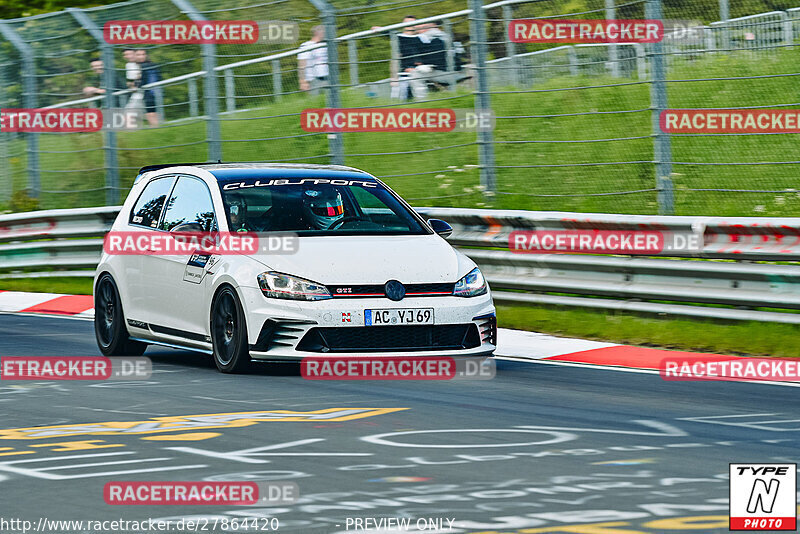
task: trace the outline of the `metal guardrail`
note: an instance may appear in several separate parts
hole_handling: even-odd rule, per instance
[[[480,265],[493,288],[496,301],[504,303],[569,306],[735,320],[746,320],[800,324],[800,271],[800,266],[783,263],[800,261],[800,218],[705,218],[445,208],[417,208],[425,217],[446,219],[454,228],[450,241]],[[92,276],[102,250],[102,236],[108,231],[120,207],[103,207],[0,215],[0,277]],[[674,251],[655,257],[574,254],[521,254],[508,250],[509,236],[513,230],[572,230],[656,230],[697,237],[702,246],[679,259]],[[780,261],[770,264],[754,261]]]

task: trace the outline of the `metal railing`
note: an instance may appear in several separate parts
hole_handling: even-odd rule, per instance
[[[98,33],[104,21],[115,19],[285,19],[299,22],[304,37],[314,24],[324,24],[330,56],[331,79],[324,100],[299,89],[296,46],[256,46],[247,50],[229,45],[156,45],[148,48],[167,78],[138,88],[155,94],[155,106],[167,121],[135,132],[105,132],[101,135],[0,132],[0,209],[28,209],[10,193],[38,197],[41,207],[117,204],[139,167],[167,158],[180,161],[261,159],[341,163],[366,168],[410,198],[452,206],[485,206],[637,213],[728,213],[773,216],[791,213],[798,159],[790,157],[794,134],[745,133],[665,134],[653,117],[669,106],[718,109],[797,108],[791,85],[798,75],[792,55],[800,29],[800,8],[728,18],[727,1],[676,6],[662,0],[590,2],[581,13],[567,13],[552,0],[504,0],[492,3],[464,0],[464,9],[448,12],[435,0],[423,3],[426,13],[442,13],[406,23],[396,22],[419,4],[390,1],[378,5],[338,1],[131,0],[117,4],[59,12],[0,22],[0,99],[5,107],[41,107],[108,106],[112,99],[125,100],[131,89],[108,91],[106,95],[83,97],[80,89],[91,75],[87,60],[97,54],[120,71],[119,48],[104,43]],[[456,69],[455,42],[464,42],[463,72],[416,101],[437,106],[496,110],[497,132],[457,133],[423,146],[415,135],[305,132],[300,126],[301,110],[310,107],[408,106],[406,100],[390,97],[398,58],[396,31],[438,21],[449,39],[447,75]],[[509,21],[521,18],[615,18],[623,9],[626,18],[703,18],[703,37],[683,42],[671,37],[654,44],[620,43],[564,46],[510,42],[506,29]],[[449,175],[460,179],[431,190],[431,178]],[[736,14],[763,9],[762,4],[737,3]],[[452,175],[466,165],[476,170],[470,174]],[[380,28],[352,31],[378,21]],[[110,69],[102,75],[109,85]]]
[[[800,266],[784,263],[800,261],[800,218],[785,219],[641,216],[637,217],[606,214],[417,208],[424,217],[445,219],[455,228],[449,241],[480,265],[494,291],[496,302],[509,304],[567,306],[711,318],[800,324]],[[57,276],[92,276],[102,252],[102,239],[118,213],[118,207],[44,211],[0,216],[0,279]],[[508,251],[509,235],[513,230],[656,230],[696,236],[703,247],[678,259],[675,252],[663,253],[664,257],[570,254],[522,254]],[[755,263],[768,260],[782,263]]]

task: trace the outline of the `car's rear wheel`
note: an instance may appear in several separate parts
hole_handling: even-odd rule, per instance
[[[97,343],[103,355],[108,356],[140,356],[146,351],[147,344],[137,341],[131,340],[126,328],[123,310],[117,287],[111,275],[105,273],[97,282],[94,299],[95,311],[94,323]]]
[[[211,332],[214,362],[219,370],[224,373],[241,373],[247,371],[251,365],[246,324],[243,310],[240,301],[233,288],[226,286],[221,289],[216,296],[212,305],[211,318]]]

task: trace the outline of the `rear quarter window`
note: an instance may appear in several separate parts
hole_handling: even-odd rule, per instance
[[[158,224],[166,199],[169,194],[175,177],[169,176],[155,179],[147,184],[135,204],[131,212],[129,220],[129,224],[151,228],[156,228]]]

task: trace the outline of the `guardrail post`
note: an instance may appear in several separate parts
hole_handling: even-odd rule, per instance
[[[654,137],[654,154],[656,177],[657,200],[660,214],[674,214],[674,192],[671,177],[671,142],[669,134],[662,131],[660,125],[660,114],[668,108],[668,103],[666,83],[666,67],[664,59],[663,42],[657,42],[649,44],[650,50],[652,73],[651,98],[652,120],[652,129]],[[646,7],[646,19],[663,20],[661,0],[647,0]]]
[[[272,60],[271,64],[272,66],[273,87],[273,91],[275,99],[277,101],[281,100],[282,91],[282,76],[280,60]]]
[[[22,103],[25,108],[37,108],[36,92],[35,63],[32,49],[16,32],[8,23],[0,20],[0,35],[10,42],[20,54],[22,62]],[[38,133],[24,133],[26,140],[26,157],[30,196],[38,199],[41,188],[40,179]]]
[[[569,47],[567,51],[570,66],[569,68],[571,76],[579,76],[579,67],[578,62],[577,53],[574,46],[568,45]]]
[[[725,51],[728,51],[730,44],[728,21],[730,17],[729,10],[729,0],[719,0],[719,16],[722,23],[722,35],[720,48]]]
[[[350,85],[355,86],[359,84],[359,73],[358,58],[357,41],[351,38],[348,42],[348,55],[350,78]]]
[[[339,60],[336,36],[336,12],[333,6],[325,0],[310,0],[314,7],[320,11],[325,29],[325,37],[328,53],[328,63],[329,67],[328,84],[326,95],[326,104],[328,108],[333,109],[341,108],[339,77]],[[342,132],[328,134],[331,164],[344,164],[344,150]]]
[[[475,110],[478,114],[491,112],[491,106],[486,63],[487,49],[487,41],[485,13],[482,4],[482,0],[469,0],[469,6],[471,10],[470,21],[470,33],[473,53],[472,55],[475,66],[477,80],[475,94]],[[477,136],[479,151],[480,175],[481,183],[487,191],[494,193],[496,189],[496,168],[493,143],[493,132],[479,129]]]
[[[10,137],[7,132],[0,131],[0,165],[2,165],[2,175],[0,178],[0,206],[4,203],[9,202],[13,194],[13,174],[8,159]],[[6,66],[6,58],[4,54],[0,54],[0,93],[0,108],[6,107],[6,101],[5,90],[6,78],[5,74]]]
[[[506,30],[504,36],[505,42],[506,54],[509,59],[508,61],[511,66],[511,72],[510,81],[515,86],[520,86],[520,75],[515,43],[511,40]],[[506,29],[510,27],[510,23],[513,19],[512,7],[505,3],[502,7],[502,16],[505,30]]]
[[[156,109],[159,120],[159,124],[163,124],[165,120],[164,92],[164,86],[158,86],[153,89],[153,93],[156,104]]]
[[[102,105],[105,111],[110,111],[116,104],[113,94],[116,85],[114,81],[115,76],[113,47],[106,42],[102,30],[82,11],[76,8],[67,8],[66,10],[97,42],[100,48],[103,65],[102,81],[106,92]],[[118,202],[119,178],[119,171],[116,132],[112,130],[104,128],[104,149],[106,200],[106,205],[113,205]]]
[[[634,43],[634,49],[636,54],[637,72],[637,76],[639,80],[645,80],[647,77],[647,64],[644,49],[642,45],[638,43]]]
[[[452,22],[448,19],[443,19],[444,32],[448,35],[449,45],[446,51],[446,60],[447,72],[451,73],[455,73],[455,50],[453,45],[454,37],[452,29]],[[455,91],[456,87],[455,81],[447,85],[447,89],[450,91]]]
[[[611,75],[615,77],[619,77],[619,73],[618,50],[616,44],[610,44],[609,49],[609,60],[611,67]],[[605,12],[607,20],[616,20],[615,0],[605,0]]]
[[[793,22],[790,18],[787,12],[781,12],[782,25],[783,33],[784,44],[790,47],[793,43]]]
[[[190,78],[188,81],[188,89],[189,109],[190,117],[197,117],[199,114],[198,103],[198,99],[197,84],[195,78]]]
[[[208,161],[220,161],[222,156],[218,98],[219,98],[217,82],[215,45],[207,43],[202,45],[203,68],[205,72],[204,79],[204,110],[207,118],[206,125],[206,140],[208,144]],[[200,14],[188,0],[171,0],[174,5],[193,21],[203,21],[208,20]]]
[[[236,108],[235,97],[235,81],[231,69],[226,69],[224,72],[225,96],[226,104],[226,108],[227,112],[234,112]]]

